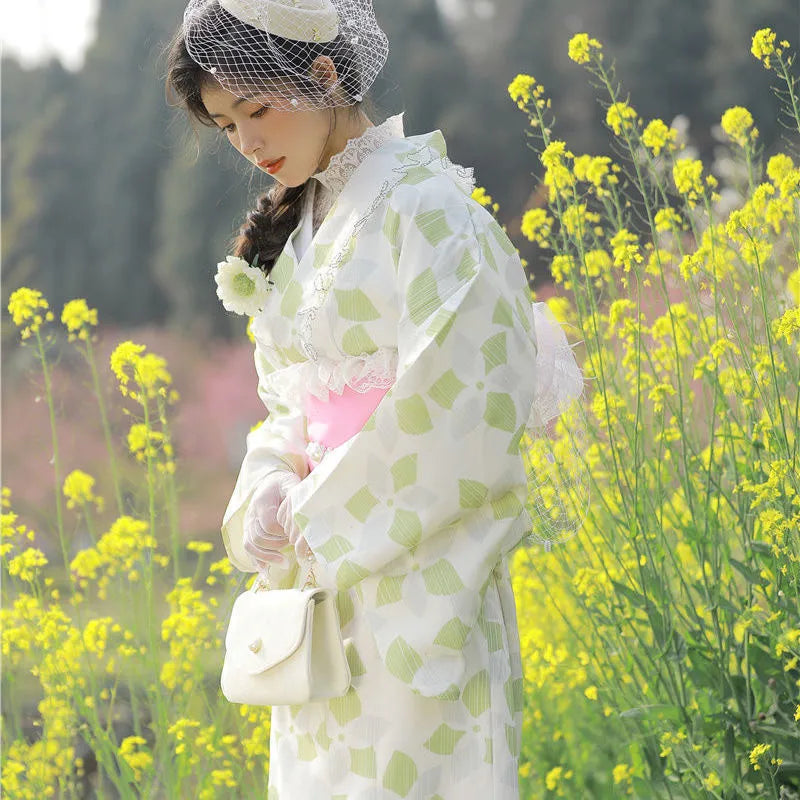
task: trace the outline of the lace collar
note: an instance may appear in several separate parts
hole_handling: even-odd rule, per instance
[[[392,138],[404,138],[403,121],[402,113],[388,119],[380,125],[368,128],[361,136],[348,140],[343,150],[332,156],[327,168],[313,175],[334,197],[338,195],[361,163],[371,154]]]

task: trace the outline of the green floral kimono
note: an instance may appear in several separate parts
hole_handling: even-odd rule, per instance
[[[443,136],[438,133],[387,140],[358,164],[299,261],[294,247],[300,236],[309,237],[310,212],[306,213],[271,273],[274,286],[264,311],[253,321],[260,394],[270,415],[248,438],[247,454],[224,519],[223,534],[232,562],[243,571],[254,569],[242,546],[242,519],[257,481],[275,469],[294,469],[304,478],[292,493],[294,516],[315,556],[317,584],[338,589],[338,608],[353,680],[347,695],[333,700],[272,709],[269,800],[512,800],[518,797],[518,759],[521,732],[522,682],[518,631],[506,557],[531,528],[525,505],[526,473],[518,448],[534,398],[536,343],[528,284],[515,249],[491,215],[471,198],[471,172],[448,161]],[[391,387],[361,431],[343,444],[320,454],[309,451],[303,413],[305,393],[341,392],[343,387]],[[303,585],[306,570],[295,561],[285,570],[272,569],[272,586]],[[319,462],[309,473],[309,455]]]

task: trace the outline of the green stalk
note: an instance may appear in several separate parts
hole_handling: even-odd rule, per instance
[[[42,366],[49,415],[53,456],[57,525],[58,535],[65,569],[69,571],[69,552],[64,531],[61,471],[54,403],[50,372],[41,335],[37,327],[35,333],[39,358]]]
[[[85,357],[89,365],[92,377],[94,391],[100,412],[106,447],[108,453],[118,515],[123,515],[124,509],[121,486],[107,413],[90,338],[86,338],[86,346]]]

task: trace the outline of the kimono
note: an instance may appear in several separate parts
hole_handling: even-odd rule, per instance
[[[334,589],[353,683],[345,696],[328,701],[272,708],[268,800],[516,800],[522,719],[522,674],[516,616],[507,558],[531,527],[526,506],[526,474],[519,448],[534,398],[536,339],[528,284],[517,252],[493,217],[471,197],[471,172],[450,163],[440,131],[423,135],[390,138],[360,161],[312,239],[306,212],[269,275],[274,284],[263,311],[252,321],[259,393],[269,413],[264,423],[247,437],[247,452],[223,522],[223,537],[232,563],[245,572],[256,569],[242,545],[244,514],[257,483],[272,471],[292,469],[303,479],[290,493],[295,519],[313,555],[316,584]],[[347,389],[388,389],[360,430],[340,445],[326,449],[309,442],[304,411],[309,394],[323,402]],[[303,586],[308,568],[292,559],[287,568],[271,569],[272,587]],[[300,257],[294,247],[304,236],[311,241]]]

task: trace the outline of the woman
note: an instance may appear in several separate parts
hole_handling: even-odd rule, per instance
[[[489,213],[471,199],[471,172],[449,162],[441,132],[405,138],[400,116],[375,127],[363,111],[362,99],[387,57],[386,43],[367,0],[192,0],[171,51],[168,84],[194,119],[217,128],[248,161],[276,178],[276,186],[259,200],[236,241],[235,254],[266,271],[272,290],[252,325],[260,394],[269,412],[266,421],[248,437],[247,452],[223,522],[223,536],[231,561],[242,571],[270,568],[272,586],[302,586],[312,562],[317,583],[334,589],[353,682],[346,695],[330,701],[272,708],[269,791],[270,800],[385,798],[505,800],[517,799],[522,700],[519,639],[506,557],[532,527],[526,508],[526,474],[518,447],[535,404],[536,329],[527,282],[517,252]]]

